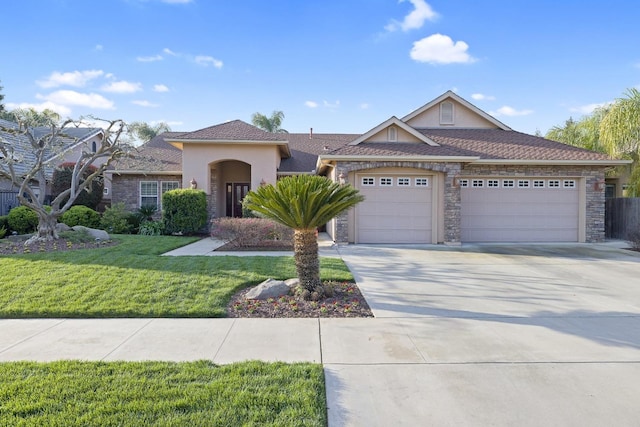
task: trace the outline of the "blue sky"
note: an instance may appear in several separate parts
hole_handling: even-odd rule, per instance
[[[169,123],[174,130],[193,130],[235,119],[250,121],[251,113],[281,110],[286,114],[283,127],[291,132],[309,132],[364,133],[393,115],[401,117],[450,89],[516,130],[533,134],[589,112],[593,107],[624,95],[625,89],[640,86],[640,6],[626,0],[595,1],[559,0],[552,1],[326,0],[284,1],[248,0],[25,0],[3,2],[0,30],[4,52],[0,60],[0,81],[8,108],[24,106],[47,107],[73,118],[91,114],[100,118]]]

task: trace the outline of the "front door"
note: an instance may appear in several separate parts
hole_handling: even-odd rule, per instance
[[[227,183],[226,194],[227,198],[226,202],[226,216],[231,217],[242,217],[242,201],[246,195],[249,191],[250,187],[250,183]]]

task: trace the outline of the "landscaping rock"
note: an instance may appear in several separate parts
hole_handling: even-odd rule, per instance
[[[268,279],[248,291],[245,296],[246,299],[252,299],[265,300],[271,298],[278,298],[285,295],[288,295],[290,291],[290,287],[283,281],[276,280],[272,279]]]
[[[57,222],[56,227],[57,232],[64,232],[72,230],[69,226],[63,223],[58,223]]]
[[[103,241],[111,240],[109,235],[106,231],[102,230],[94,229],[78,225],[71,228],[75,231],[85,231],[95,239],[99,239]]]
[[[293,289],[299,286],[300,285],[300,281],[299,278],[292,278],[284,281],[285,284],[291,289]]]

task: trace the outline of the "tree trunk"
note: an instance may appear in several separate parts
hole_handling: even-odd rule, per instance
[[[59,236],[56,227],[58,217],[50,214],[46,216],[39,216],[39,222],[37,231],[35,235],[25,243],[30,243],[54,240],[59,238]]]
[[[319,273],[319,267],[318,246],[317,242],[316,229],[294,229],[294,255],[297,273],[300,283],[303,287],[311,292],[315,291],[321,284]]]

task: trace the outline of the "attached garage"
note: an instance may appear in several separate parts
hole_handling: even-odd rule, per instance
[[[459,180],[461,191],[461,242],[579,242],[580,216],[579,210],[580,204],[579,180],[574,178],[541,178],[535,177],[527,178],[519,177],[493,178],[472,177]]]
[[[365,200],[356,207],[356,242],[361,243],[432,243],[433,237],[433,176],[429,175],[394,174],[370,174],[365,173],[356,175],[357,185],[361,193],[365,196]]]

